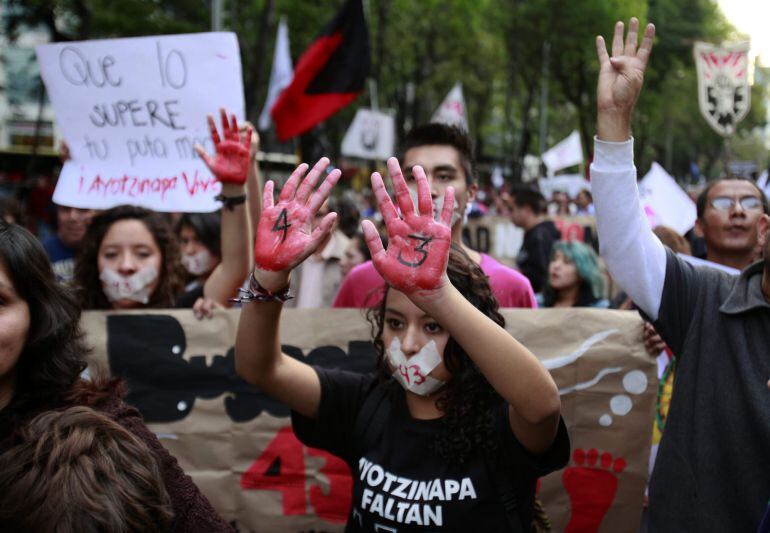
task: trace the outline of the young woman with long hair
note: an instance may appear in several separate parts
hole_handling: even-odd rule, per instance
[[[158,462],[174,515],[172,531],[231,531],[230,527],[219,517],[206,499],[144,423],[139,412],[122,402],[122,388],[119,382],[100,379],[84,380],[79,377],[86,366],[87,351],[79,325],[80,307],[70,289],[56,282],[52,269],[41,243],[23,228],[0,221],[0,455],[13,446],[17,433],[35,416],[46,411],[78,406],[90,407],[108,416],[147,445]],[[5,492],[0,487],[0,509]]]
[[[597,254],[590,246],[584,243],[575,241],[559,241],[553,244],[551,260],[548,269],[548,277],[542,294],[538,299],[538,304],[542,307],[596,307],[605,308],[610,304],[604,297],[605,280]]]
[[[434,208],[424,170],[419,166],[412,168],[418,191],[417,213],[397,160],[387,162],[401,214],[395,208],[378,173],[371,179],[388,232],[389,245],[386,251],[372,223],[366,221],[361,225],[375,265],[388,287],[383,304],[373,311],[373,340],[378,352],[378,370],[371,375],[315,368],[282,353],[278,332],[282,306],[292,269],[309,256],[330,231],[337,214],[331,212],[313,229],[310,222],[341,174],[332,170],[316,192],[312,192],[329,162],[325,157],[305,176],[308,167],[303,164],[290,177],[274,205],[272,181],[265,186],[262,216],[255,245],[255,269],[240,320],[236,344],[236,369],[241,377],[291,407],[294,431],[305,444],[324,449],[344,459],[353,469],[353,505],[345,531],[395,530],[402,531],[456,530],[531,531],[536,478],[565,465],[570,445],[560,414],[560,397],[553,379],[536,357],[507,333],[482,270],[458,249],[450,250],[454,190],[448,188],[439,221],[434,220]],[[519,504],[512,510],[511,499]]]

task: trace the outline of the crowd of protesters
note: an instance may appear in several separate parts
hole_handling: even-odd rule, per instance
[[[573,197],[556,190],[548,200],[534,185],[480,189],[470,138],[460,128],[434,123],[414,127],[404,138],[399,157],[387,161],[395,204],[379,173],[372,174],[371,188],[357,194],[332,193],[340,176],[327,159],[297,168],[276,195],[274,182],[262,183],[256,158],[260,142],[253,128],[222,111],[220,127],[208,117],[215,153],[197,152],[221,184],[221,210],[215,213],[160,213],[128,204],[100,211],[51,204],[48,181],[38,178],[22,205],[6,185],[0,198],[0,531],[226,531],[231,530],[145,424],[137,410],[123,402],[121,381],[100,376],[83,377],[87,352],[78,324],[81,311],[156,308],[192,308],[199,319],[236,304],[242,307],[236,346],[236,370],[244,380],[291,407],[294,429],[301,441],[344,458],[350,465],[365,461],[410,478],[474,478],[479,507],[462,502],[447,506],[444,521],[452,530],[529,531],[541,526],[534,489],[538,478],[567,464],[570,446],[555,382],[535,356],[506,332],[499,308],[576,307],[638,309],[646,320],[645,343],[651,356],[665,358],[666,378],[676,376],[673,399],[655,423],[662,436],[650,484],[648,531],[768,531],[770,487],[770,213],[764,192],[753,181],[727,176],[706,185],[697,198],[697,222],[686,236],[662,226],[651,229],[639,204],[630,123],[652,46],[654,27],[648,25],[638,45],[638,22],[632,18],[626,38],[622,22],[616,26],[610,55],[599,36],[598,124],[590,186]],[[278,327],[283,306],[302,308],[350,307],[369,308],[378,367],[368,376],[315,368],[282,353]],[[524,232],[519,255],[507,265],[462,241],[468,217],[502,216]],[[555,217],[595,217],[600,249],[562,236]],[[366,489],[354,475],[354,505],[347,531],[373,531],[376,517],[355,504]],[[514,472],[515,497],[504,486],[498,471]],[[370,428],[360,430],[362,411],[370,417]]]

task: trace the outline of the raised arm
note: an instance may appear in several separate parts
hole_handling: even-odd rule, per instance
[[[281,352],[279,333],[282,304],[281,297],[288,289],[291,271],[316,250],[331,230],[337,215],[333,212],[326,215],[316,227],[312,227],[315,215],[340,177],[340,170],[332,171],[314,193],[320,177],[329,164],[328,158],[321,158],[309,173],[307,164],[300,165],[285,184],[277,204],[273,204],[273,181],[268,181],[264,188],[262,213],[258,225],[255,246],[255,264],[249,293],[253,301],[245,303],[241,312],[235,348],[237,373],[242,378],[306,417],[316,417],[321,391],[318,376],[310,366]]]
[[[620,21],[615,24],[611,58],[601,35],[596,38],[597,53],[600,67],[597,89],[597,131],[594,158],[591,168],[591,182],[596,214],[600,251],[612,275],[638,306],[654,320],[658,315],[665,278],[666,258],[665,248],[652,232],[639,200],[633,156],[633,143],[630,126],[633,110],[642,87],[645,69],[651,52],[655,30],[652,24],[647,25],[641,46],[637,48],[639,24],[637,18],[632,18],[624,44],[624,24]]]
[[[493,387],[509,404],[509,419],[511,427],[518,440],[532,453],[543,453],[550,447],[557,432],[560,415],[559,391],[549,373],[534,355],[497,324],[471,304],[449,281],[446,271],[451,238],[450,224],[454,203],[454,190],[447,187],[440,222],[434,221],[430,191],[424,170],[418,166],[413,170],[418,186],[418,214],[415,209],[397,160],[390,158],[388,166],[402,218],[398,214],[385,189],[381,176],[376,173],[372,175],[372,185],[388,230],[389,242],[388,249],[384,250],[374,225],[366,220],[362,225],[374,264],[385,280],[394,288],[408,295],[411,300],[439,323],[465,350]]]
[[[250,263],[250,235],[246,205],[243,199],[249,164],[249,147],[251,140],[251,130],[247,129],[244,136],[240,134],[235,116],[228,117],[226,111],[221,109],[222,137],[218,134],[213,118],[208,116],[209,127],[216,152],[214,157],[209,156],[200,145],[196,145],[196,151],[222,185],[221,196],[223,203],[221,219],[221,261],[204,283],[204,298],[229,307],[229,299],[234,296],[248,274]]]
[[[247,200],[250,229],[250,235],[255,236],[260,217],[262,206],[262,178],[257,157],[260,147],[260,137],[256,130],[250,122],[247,122],[241,126],[240,131],[245,134],[251,128],[250,149],[250,162],[246,184]],[[250,252],[249,257],[254,257]],[[254,242],[250,238],[250,243]]]

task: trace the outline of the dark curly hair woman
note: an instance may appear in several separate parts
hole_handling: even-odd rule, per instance
[[[373,338],[378,354],[378,372],[367,375],[312,367],[283,353],[278,335],[282,301],[286,298],[290,272],[316,249],[334,225],[335,213],[330,213],[313,228],[316,212],[338,178],[340,171],[332,171],[314,194],[310,194],[329,160],[322,159],[304,178],[307,167],[301,165],[287,181],[277,205],[273,203],[271,181],[266,185],[262,215],[255,245],[255,268],[240,319],[236,348],[236,369],[242,378],[291,407],[293,428],[301,442],[341,457],[353,469],[352,504],[345,531],[532,531],[536,479],[565,465],[569,455],[569,439],[561,418],[559,393],[553,379],[536,357],[506,332],[485,274],[458,248],[450,248],[454,191],[448,187],[439,219],[435,221],[427,178],[421,166],[413,167],[418,195],[418,213],[396,159],[387,162],[398,200],[397,212],[378,173],[371,179],[389,235],[387,251],[371,221],[361,224],[374,264],[388,286],[382,306],[371,311]]]
[[[166,218],[158,213],[141,207],[125,205],[103,211],[94,217],[86,233],[81,251],[76,260],[74,281],[79,290],[79,298],[83,309],[124,309],[140,307],[165,308],[175,307],[175,299],[184,289],[184,275],[177,238]]]
[[[101,379],[83,380],[80,376],[86,366],[86,350],[79,327],[80,308],[75,298],[67,288],[57,283],[43,247],[36,238],[23,228],[0,221],[0,455],[12,448],[19,431],[33,418],[42,412],[83,405],[104,413],[148,445],[160,464],[164,481],[171,500],[174,516],[173,531],[230,531],[229,526],[219,517],[206,499],[144,423],[139,412],[123,403],[120,383]],[[2,496],[8,492],[0,486],[0,524],[7,523],[6,518],[15,512],[7,506]]]

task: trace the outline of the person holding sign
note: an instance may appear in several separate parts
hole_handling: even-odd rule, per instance
[[[329,213],[314,229],[310,223],[341,173],[333,170],[317,190],[313,191],[328,160],[323,157],[309,173],[306,164],[296,168],[274,204],[272,181],[265,185],[263,207],[255,247],[255,267],[240,318],[235,350],[238,375],[292,408],[293,429],[306,445],[324,449],[344,459],[353,471],[353,505],[345,531],[393,530],[404,531],[442,530],[528,531],[532,528],[534,491],[537,478],[567,464],[570,442],[561,416],[559,393],[553,379],[537,358],[503,329],[504,322],[483,271],[452,240],[453,188],[446,189],[439,221],[435,219],[426,173],[419,165],[413,168],[418,194],[417,212],[397,160],[391,157],[387,166],[396,191],[400,215],[389,197],[379,173],[372,174],[373,189],[388,230],[389,244],[385,250],[371,221],[361,225],[375,266],[387,283],[385,298],[371,313],[378,364],[376,374],[366,375],[312,367],[281,352],[279,324],[292,270],[310,255],[330,231],[337,213]]]
[[[650,23],[639,46],[639,21],[632,18],[624,41],[624,22],[616,22],[610,55],[601,35],[595,40],[600,68],[597,86],[597,133],[591,175],[601,253],[614,279],[644,313],[677,357],[676,383],[650,484],[649,531],[757,531],[770,499],[770,396],[767,385],[770,369],[770,215],[756,213],[758,243],[764,251],[764,260],[751,264],[737,277],[712,268],[692,266],[663,245],[651,230],[640,203],[633,157],[632,114],[640,93],[656,30]],[[758,203],[737,189],[715,207],[732,208],[729,204],[742,203],[740,209],[760,211]]]
[[[76,263],[75,278],[81,290],[81,301],[84,309],[122,309],[142,307],[166,308],[193,304],[197,298],[182,294],[183,273],[178,243],[166,219],[159,214],[143,208],[131,206],[118,206],[98,214],[89,226],[84,247]],[[222,193],[218,198],[224,205],[221,224],[222,232],[222,261],[213,268],[203,284],[201,296],[225,307],[246,278],[249,266],[248,217],[246,213],[244,188],[249,170],[251,133],[248,129],[242,137],[234,116],[228,119],[226,112],[221,110],[223,138],[219,136],[212,117],[208,118],[216,153],[212,158],[198,145],[198,153],[222,185]]]

